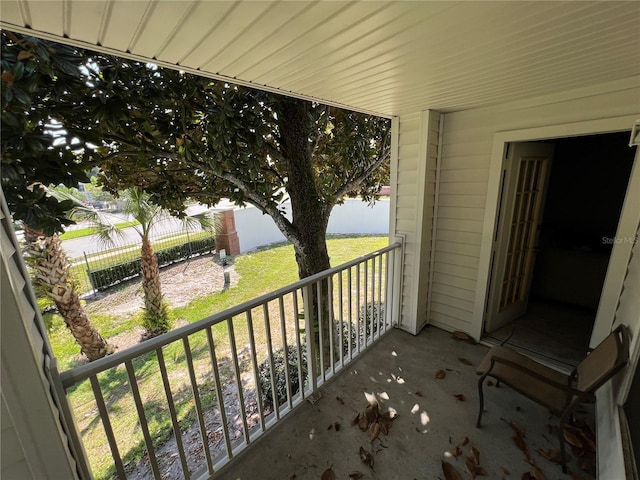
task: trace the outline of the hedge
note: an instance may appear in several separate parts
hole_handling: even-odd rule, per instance
[[[89,270],[88,273],[91,284],[94,289],[99,291],[103,291],[117,284],[140,275],[140,259],[138,259],[93,271]],[[192,256],[215,251],[215,240],[213,236],[209,238],[188,242],[165,249],[156,252],[159,266],[161,267],[182,261]]]

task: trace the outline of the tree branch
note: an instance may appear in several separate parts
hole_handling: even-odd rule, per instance
[[[298,242],[295,227],[286,217],[285,218],[275,205],[259,194],[252,190],[248,183],[227,172],[223,172],[215,175],[233,184],[244,192],[247,197],[249,203],[257,207],[262,212],[272,217],[277,226],[287,239],[294,244]]]

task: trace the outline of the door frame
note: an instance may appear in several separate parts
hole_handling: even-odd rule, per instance
[[[490,279],[491,260],[499,202],[503,166],[508,143],[534,141],[612,133],[630,130],[637,119],[637,114],[580,122],[552,125],[494,133],[488,182],[477,282],[474,303],[478,307],[474,309],[471,334],[477,338],[481,338],[483,334]],[[629,258],[623,251],[615,257],[612,253],[607,273],[607,281],[603,287],[603,292],[592,334],[592,343],[595,339],[593,334],[597,332],[610,331],[613,322],[615,311],[608,307],[601,312],[601,306],[616,302],[604,302],[608,298],[618,298],[624,281],[624,274]],[[638,227],[625,225],[640,213],[640,204],[631,206],[629,201],[624,203],[628,210],[638,210],[625,214],[622,210],[618,228],[624,230]]]

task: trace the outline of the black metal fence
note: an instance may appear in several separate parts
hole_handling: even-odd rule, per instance
[[[141,238],[133,226],[124,230],[124,235],[108,245],[104,245],[92,252],[83,252],[87,275],[93,291],[103,291],[122,282],[140,276],[140,262]],[[183,261],[194,256],[215,252],[215,232],[192,228],[170,228],[165,227],[161,229],[155,229],[149,237],[160,267]]]

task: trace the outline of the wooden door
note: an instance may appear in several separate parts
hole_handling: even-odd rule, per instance
[[[492,274],[485,325],[485,331],[490,332],[521,316],[526,312],[538,238],[538,231],[546,189],[548,174],[553,155],[553,145],[540,143],[515,143],[509,145],[507,157],[504,163],[502,191],[498,215],[498,225],[494,240]]]

